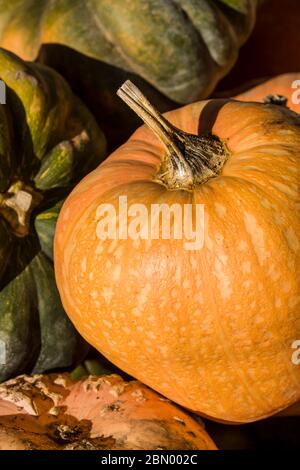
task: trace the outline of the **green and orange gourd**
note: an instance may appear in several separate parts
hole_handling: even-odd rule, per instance
[[[179,0],[175,2],[168,0],[91,0],[84,2],[80,0],[45,0],[37,2],[30,0],[0,0],[0,45],[16,53],[26,60],[36,60],[42,45],[52,44],[65,46],[89,57],[142,77],[165,95],[175,101],[184,103],[208,96],[218,81],[230,70],[237,58],[239,49],[251,33],[255,20],[257,0]],[[101,81],[101,71],[97,79]],[[73,69],[77,66],[73,62]]]
[[[107,137],[109,150],[113,150],[125,141],[140,124],[135,114],[128,115],[126,107],[116,96],[115,91],[127,78],[133,80],[160,110],[167,111],[176,107],[176,103],[184,103],[207,97],[222,77],[226,74],[236,61],[240,48],[251,34],[256,18],[256,0],[159,0],[51,0],[34,1],[30,0],[0,0],[0,45],[17,54],[25,60],[37,60],[57,70],[68,82],[76,93],[90,109]]]
[[[21,373],[33,371],[37,372],[70,366],[82,352],[83,343],[63,310],[56,287],[53,268],[53,240],[58,213],[65,197],[77,181],[101,162],[105,152],[105,140],[94,119],[82,103],[73,94],[63,78],[54,71],[42,65],[25,62],[6,50],[0,48],[0,77],[6,87],[6,102],[0,105],[0,353],[0,382]]]

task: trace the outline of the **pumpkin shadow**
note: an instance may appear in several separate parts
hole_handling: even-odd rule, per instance
[[[220,111],[224,105],[229,99],[213,99],[215,100],[208,101],[205,105],[202,110],[199,118],[198,129],[198,134],[211,133],[213,127],[218,117]]]

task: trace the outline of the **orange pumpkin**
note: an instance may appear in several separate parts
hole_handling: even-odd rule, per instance
[[[254,101],[263,102],[268,96],[273,95],[284,96],[287,100],[287,106],[292,110],[300,114],[300,73],[287,73],[275,77],[265,81],[257,86],[253,87],[246,91],[235,96],[235,99],[242,101]]]
[[[160,116],[132,84],[125,84],[119,93],[128,104],[135,109],[156,134],[144,126],[138,129],[129,140],[80,183],[67,200],[60,214],[55,238],[55,261],[57,282],[65,309],[81,334],[96,348],[119,367],[174,401],[196,412],[218,420],[234,422],[254,421],[273,414],[300,399],[300,369],[292,363],[292,344],[300,335],[300,208],[299,175],[300,116],[281,106],[225,100],[216,100],[197,102]],[[134,221],[131,203],[142,203],[150,211],[150,204],[191,204],[195,214],[198,204],[204,204],[204,246],[200,249],[187,249],[186,238],[178,239],[129,238],[103,239],[99,236],[99,209],[105,202],[118,209],[119,196],[125,196],[131,209],[130,223]],[[149,220],[145,216],[140,221],[141,235]],[[124,227],[120,218],[118,226]]]
[[[67,374],[52,374],[50,375],[19,376],[0,385],[0,450],[91,450],[108,449],[112,450],[145,449],[184,449],[215,450],[216,446],[205,431],[202,423],[197,421],[171,403],[136,381],[125,382],[118,376],[114,375],[98,377],[92,376],[73,382]]]

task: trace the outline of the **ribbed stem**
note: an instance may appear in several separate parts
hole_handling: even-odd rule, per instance
[[[203,183],[209,179],[219,175],[225,162],[228,157],[228,152],[224,143],[215,135],[208,133],[200,136],[186,133],[176,128],[160,114],[133,83],[127,80],[117,92],[121,99],[126,102],[157,136],[165,146],[166,152],[156,175],[155,180],[164,185],[169,189],[177,189],[190,190]]]

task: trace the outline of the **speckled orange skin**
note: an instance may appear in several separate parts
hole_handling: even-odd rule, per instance
[[[287,106],[295,112],[300,113],[300,104],[293,99],[293,95],[299,87],[295,88],[292,87],[293,82],[300,79],[300,73],[289,73],[276,76],[236,96],[235,99],[242,101],[253,101],[262,102],[266,96],[271,94],[276,95],[281,95],[287,97]],[[296,98],[300,98],[299,92]]]
[[[218,420],[237,422],[254,421],[280,411],[300,398],[300,368],[292,363],[292,342],[300,338],[300,193],[299,189],[300,173],[300,116],[278,106],[224,101],[196,102],[165,115],[179,129],[195,134],[209,129],[226,143],[231,154],[220,176],[210,180],[193,191],[170,191],[153,180],[165,150],[150,130],[143,126],[127,142],[81,182],[68,198],[60,215],[55,240],[56,279],[65,309],[80,332],[89,342],[119,367],[174,401],[194,411]],[[182,240],[132,240],[100,241],[96,236],[96,209],[101,202],[115,202],[118,195],[127,195],[128,201],[149,204],[153,202],[205,203],[205,234],[204,247],[197,251],[184,250]]]

